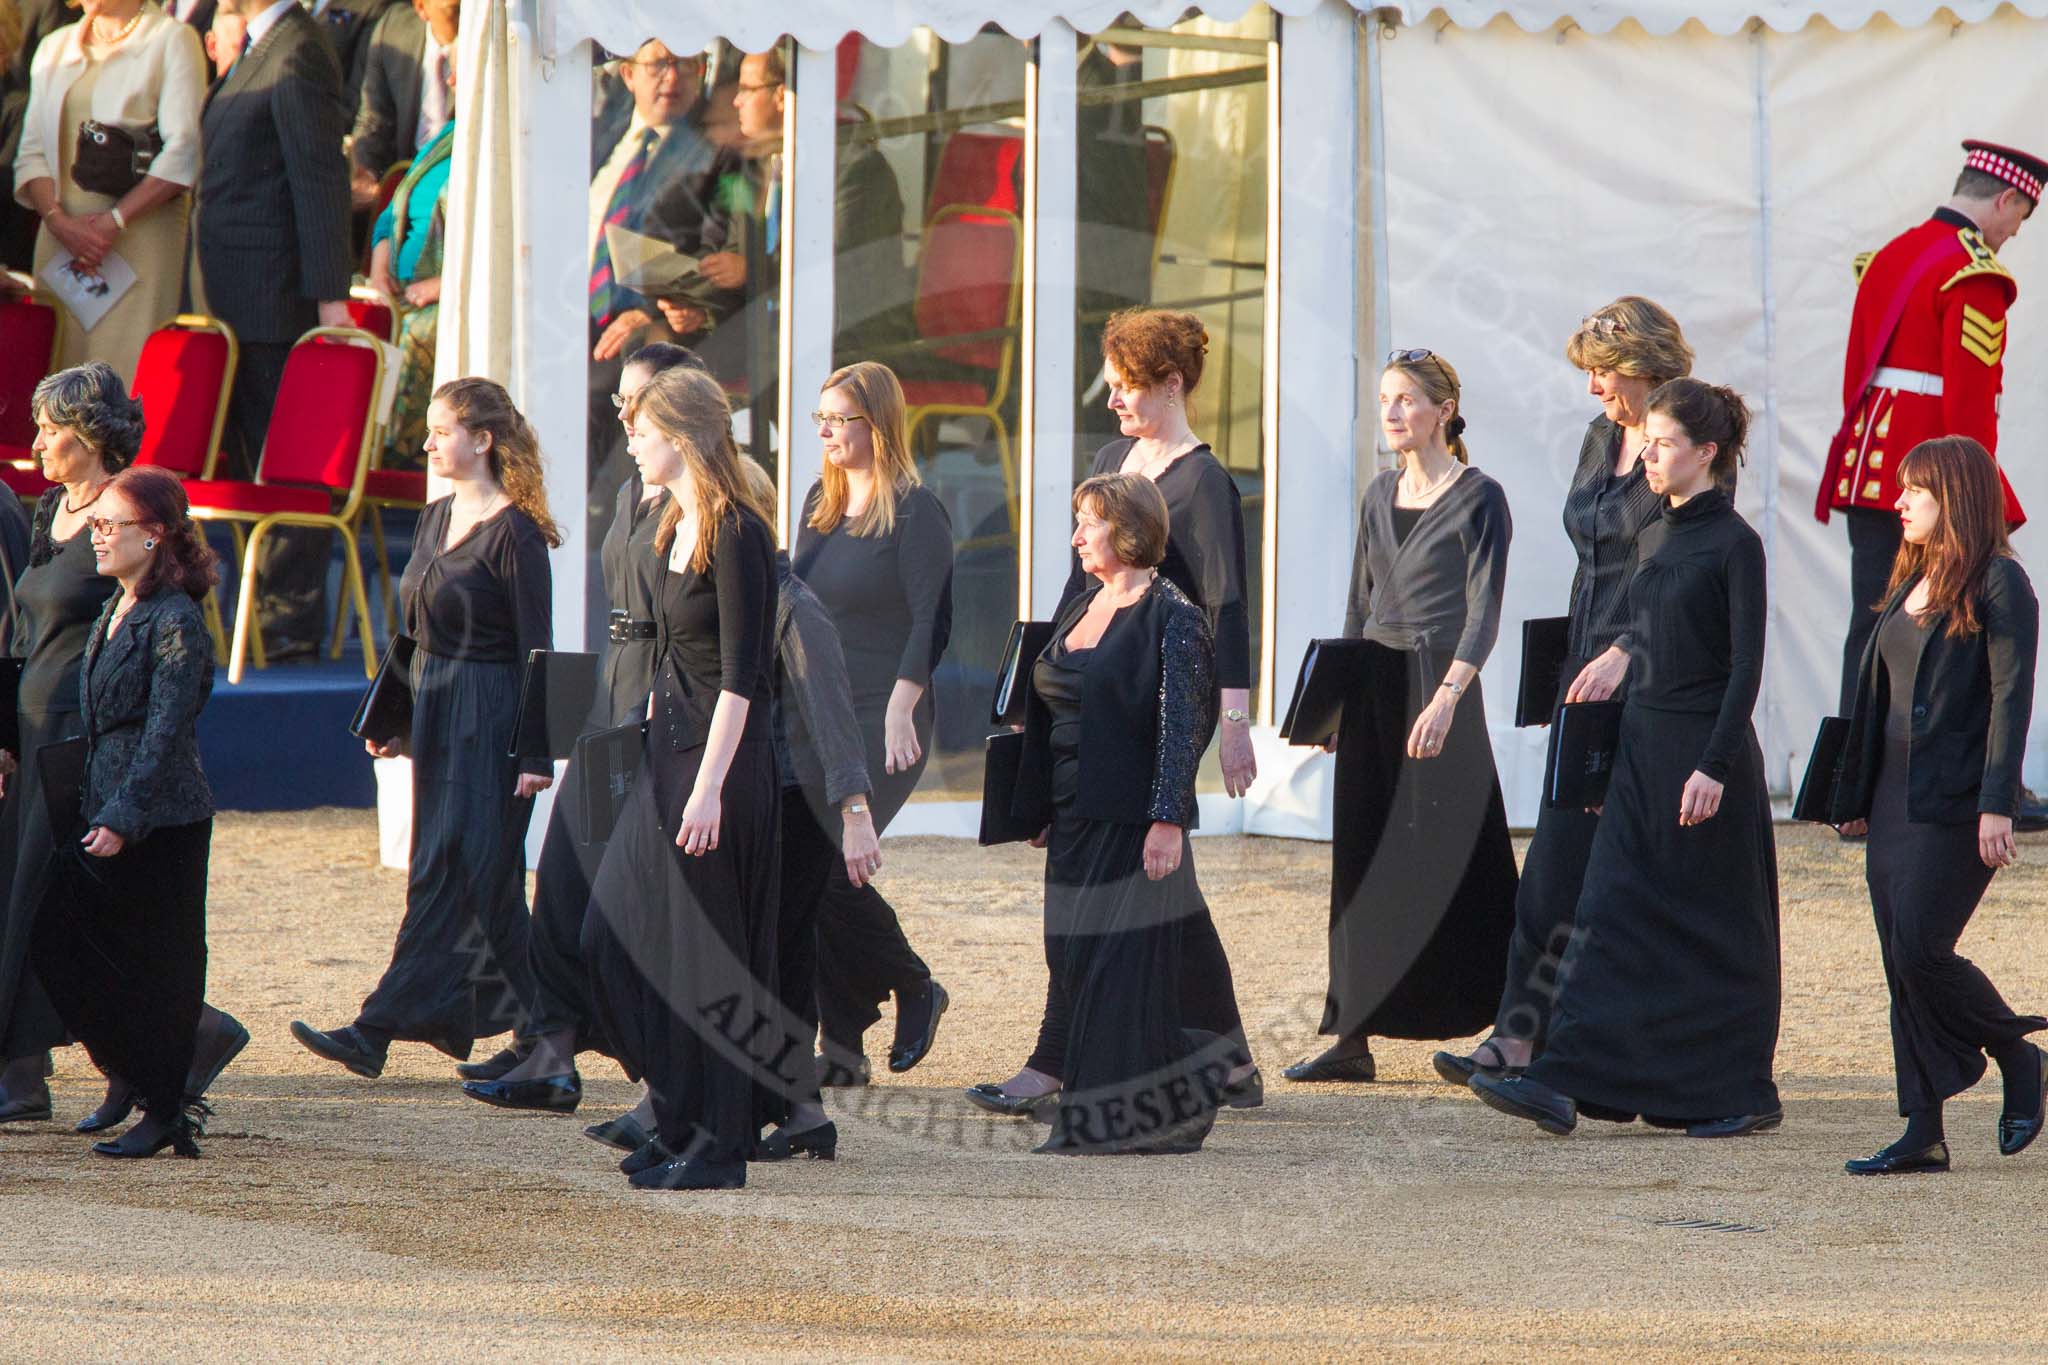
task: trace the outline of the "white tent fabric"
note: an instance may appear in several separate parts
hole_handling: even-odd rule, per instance
[[[1767,542],[1772,598],[1766,678],[1756,720],[1773,783],[1781,789],[1795,777],[1820,717],[1834,711],[1847,600],[1846,532],[1811,517],[1823,451],[1840,418],[1841,349],[1853,295],[1851,258],[1919,220],[1947,196],[1965,135],[2030,144],[2040,141],[2038,74],[2048,62],[2048,27],[2009,13],[1975,26],[1903,28],[1882,18],[1855,32],[1754,33],[1732,40],[1696,32],[1655,39],[1636,30],[1535,40],[1502,18],[1479,30],[1402,30],[1382,41],[1377,112],[1384,124],[1391,341],[1439,350],[1461,369],[1475,461],[1507,486],[1516,525],[1503,633],[1484,680],[1491,698],[1509,698],[1520,667],[1516,621],[1563,611],[1574,567],[1557,519],[1585,423],[1598,411],[1561,348],[1583,314],[1620,293],[1644,293],[1673,310],[1699,355],[1694,373],[1747,394],[1757,414],[1738,504]],[[2036,521],[2015,542],[2022,556],[2048,565],[2048,473],[2030,436],[2048,422],[2048,331],[2038,299],[2048,288],[2048,252],[2023,232],[2003,253],[2021,281],[2001,426],[2005,467]],[[1497,701],[1492,721],[1512,819],[1524,824],[1534,815],[1544,731],[1512,731]],[[1968,92],[1968,101],[1930,98],[1938,91]]]
[[[442,303],[437,336],[436,383],[466,375],[488,375],[519,391],[516,294],[520,233],[516,176],[522,67],[505,5],[472,6],[457,43],[458,113],[447,196]]]

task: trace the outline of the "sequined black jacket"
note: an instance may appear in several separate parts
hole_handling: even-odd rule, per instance
[[[87,642],[81,676],[81,720],[89,745],[83,804],[87,825],[110,828],[132,843],[160,828],[199,821],[214,814],[210,789],[200,765],[196,732],[197,718],[212,689],[215,665],[213,648],[197,602],[180,590],[164,588],[137,602],[109,640],[106,630],[120,594],[110,598]]]
[[[1131,824],[1170,823],[1193,829],[1196,823],[1195,773],[1217,723],[1214,645],[1205,613],[1163,575],[1143,597],[1122,612],[1096,648],[1083,680],[1081,776],[1073,813],[1085,819]],[[1052,819],[1050,710],[1033,691],[1028,697],[1025,738],[1013,810],[1020,818],[1049,825]],[[1061,639],[1079,621],[1100,588],[1099,583],[1071,601],[1057,619],[1053,639]]]

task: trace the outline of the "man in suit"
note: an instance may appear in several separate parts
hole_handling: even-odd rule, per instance
[[[341,148],[346,123],[338,64],[316,21],[294,0],[218,0],[220,9],[247,22],[244,54],[210,93],[202,121],[204,157],[198,189],[194,235],[200,272],[210,309],[233,328],[240,342],[240,361],[231,396],[225,454],[230,477],[253,478],[290,348],[310,327],[348,325],[346,302],[352,278],[347,171]],[[272,549],[261,566],[266,647],[283,657],[316,649],[324,615],[327,532],[295,530],[265,539]]]
[[[344,80],[345,108],[353,112],[361,85],[363,65],[368,49],[368,37],[381,17],[391,8],[403,8],[402,0],[299,0],[320,28],[322,35],[335,55]]]
[[[211,31],[217,12],[217,0],[162,0],[164,10],[173,17],[192,26],[203,37]]]
[[[381,175],[393,164],[413,157],[453,116],[455,46],[459,28],[460,0],[411,0],[411,4],[395,4],[379,19],[364,48],[358,75],[359,91],[350,138],[351,192],[358,211],[373,203]]]

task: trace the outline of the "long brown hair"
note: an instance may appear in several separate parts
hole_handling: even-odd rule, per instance
[[[730,436],[731,416],[728,401],[719,383],[704,371],[678,366],[655,375],[638,393],[628,409],[629,420],[646,422],[678,449],[686,468],[697,521],[696,538],[687,562],[694,571],[704,574],[714,562],[721,526],[730,512],[748,506],[736,449]],[[669,501],[656,532],[657,550],[668,555],[686,510],[679,500]]]
[[[550,548],[562,545],[564,536],[549,512],[538,438],[502,386],[486,378],[469,377],[448,381],[433,392],[433,399],[447,405],[458,424],[471,433],[484,432],[492,436],[487,458],[490,472],[513,506],[525,513],[538,526]]]
[[[850,533],[857,536],[887,536],[893,533],[898,496],[922,482],[907,443],[904,395],[895,372],[880,362],[863,361],[838,369],[827,379],[820,392],[843,388],[870,427],[874,454],[875,491],[867,507],[851,521]],[[849,482],[845,471],[826,461],[821,474],[821,495],[807,524],[829,535],[845,516],[849,498]]]
[[[1901,486],[1931,492],[1940,508],[1940,519],[1930,540],[1921,544],[1902,541],[1885,594],[1872,608],[1880,611],[1902,588],[1924,575],[1929,591],[1928,611],[1946,613],[1948,635],[1959,637],[1977,633],[1982,627],[1976,603],[1991,560],[2012,555],[2003,514],[2003,492],[1995,461],[1977,440],[1953,435],[1926,440],[1909,451],[1896,471]]]

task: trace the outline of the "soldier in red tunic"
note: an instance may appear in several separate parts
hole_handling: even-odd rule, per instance
[[[1814,512],[1824,524],[1836,509],[1843,510],[1850,538],[1852,609],[1844,651],[1841,714],[1848,714],[1862,654],[1877,618],[1872,608],[1884,591],[1901,539],[1895,466],[1920,441],[1947,434],[1969,435],[1996,454],[1999,397],[2007,342],[2007,311],[2017,293],[2017,282],[1995,256],[2041,200],[2048,162],[2013,149],[1979,141],[1966,141],[1967,160],[1949,202],[1924,222],[1856,261],[1858,287],[1845,361],[1842,423],[1830,448]],[[2006,522],[2017,529],[2025,516],[2007,483],[2004,490]]]

